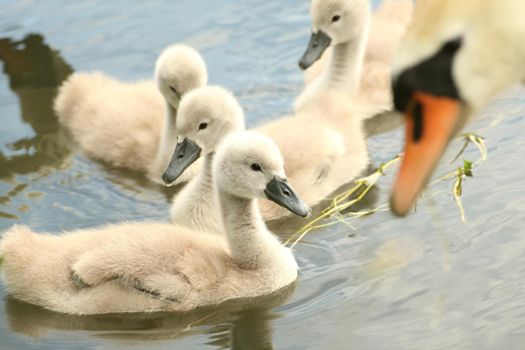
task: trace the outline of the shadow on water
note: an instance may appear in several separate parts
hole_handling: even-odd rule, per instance
[[[0,152],[0,179],[10,178],[14,175],[34,173],[46,166],[58,167],[69,153],[67,145],[61,132],[56,118],[53,111],[53,100],[60,85],[73,71],[70,65],[62,58],[58,52],[45,43],[44,38],[38,34],[30,34],[20,41],[14,41],[8,38],[0,38],[0,60],[3,64],[3,69],[9,80],[9,86],[18,98],[22,120],[32,128],[35,133],[33,137],[25,137],[10,143],[7,147],[14,152],[21,153],[9,156]]]
[[[8,297],[5,300],[5,308],[10,329],[14,332],[37,339],[56,338],[56,332],[71,332],[78,331],[87,332],[91,337],[109,339],[115,341],[141,341],[175,339],[202,333],[208,337],[208,344],[219,348],[242,349],[273,349],[271,321],[280,316],[271,309],[284,303],[293,292],[295,288],[295,283],[277,292],[267,296],[249,299],[242,299],[225,303],[219,307],[199,309],[188,313],[144,313],[89,315],[85,316],[67,315],[55,312]]]

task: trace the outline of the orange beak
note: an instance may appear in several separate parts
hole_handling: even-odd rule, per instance
[[[390,203],[393,213],[403,217],[413,206],[419,194],[424,188],[450,140],[463,125],[463,119],[459,100],[446,97],[439,97],[419,92],[414,94],[413,98],[405,114],[406,125],[405,146],[401,167],[394,185]]]

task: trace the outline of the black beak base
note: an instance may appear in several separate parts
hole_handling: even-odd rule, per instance
[[[456,55],[463,45],[463,37],[458,37],[447,42],[432,56],[404,70],[398,77],[393,80],[392,89],[393,93],[394,107],[398,112],[405,113],[416,92],[423,92],[434,96],[449,97],[454,99],[461,100],[459,90],[454,78],[453,69],[454,62]]]
[[[184,171],[200,157],[201,149],[196,143],[192,141],[187,138],[185,138],[182,142],[178,143],[174,151],[173,155],[167,168],[162,177],[163,181],[168,186],[172,185],[183,173]]]
[[[325,50],[329,47],[331,42],[331,38],[326,34],[320,30],[316,33],[312,33],[308,46],[299,63],[299,67],[303,70],[307,69],[320,58]]]
[[[268,199],[283,207],[287,209],[296,215],[303,217],[308,217],[311,213],[311,208],[301,199],[299,197],[285,179],[282,179],[276,176],[267,184],[265,191],[264,191]]]

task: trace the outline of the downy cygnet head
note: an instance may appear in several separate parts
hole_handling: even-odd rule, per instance
[[[200,54],[194,49],[186,45],[180,44],[176,44],[167,48],[162,52],[157,60],[155,68],[155,78],[158,88],[173,109],[177,109],[183,95],[196,88],[203,86],[207,84],[207,71],[205,63]]]
[[[234,96],[230,92],[223,88],[215,86],[206,86],[194,90],[183,97],[177,114],[176,127],[178,136],[177,145],[169,165],[163,176],[165,184],[170,185],[194,162],[202,155],[213,153],[224,138],[231,132],[245,130],[243,110]]]
[[[331,45],[335,45],[357,39],[363,34],[363,30],[368,25],[370,14],[370,5],[369,0],[313,0],[310,9],[310,14],[312,22],[312,34],[306,50],[299,63],[300,69],[307,69],[320,58],[326,49]]]
[[[268,136],[252,131],[238,132],[228,135],[218,148],[213,165],[214,175],[218,190],[236,197],[248,199],[268,199],[302,217],[310,216],[311,209],[296,193],[288,182],[285,174],[283,158],[276,144]]]

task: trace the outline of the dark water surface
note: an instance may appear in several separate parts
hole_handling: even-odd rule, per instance
[[[450,192],[451,182],[436,184],[420,202],[416,213],[401,221],[385,211],[353,221],[356,231],[341,224],[311,234],[294,249],[301,271],[296,288],[253,305],[248,311],[233,306],[184,315],[161,314],[79,317],[65,316],[9,299],[0,285],[0,349],[113,349],[123,347],[157,349],[474,349],[521,349],[525,340],[525,234],[524,139],[525,91],[516,88],[498,99],[467,129],[486,137],[490,157],[464,185],[463,200],[469,223],[463,224]],[[74,70],[100,70],[126,81],[151,77],[155,59],[164,46],[181,40],[199,49],[207,62],[212,83],[224,85],[237,94],[247,112],[249,126],[287,113],[302,84],[302,75],[296,66],[309,34],[308,1],[216,1],[28,1],[2,0],[0,7],[0,147],[0,232],[19,222],[39,231],[61,231],[127,220],[149,219],[166,220],[171,193],[147,181],[141,176],[93,162],[75,151],[51,112],[52,99],[60,82]],[[374,167],[389,159],[401,149],[401,130],[397,130],[369,138],[369,148]],[[371,200],[373,206],[385,202],[392,179],[390,170]],[[438,172],[442,174],[454,168],[447,163],[462,144],[454,141]],[[468,147],[465,158],[477,159],[476,148]]]

